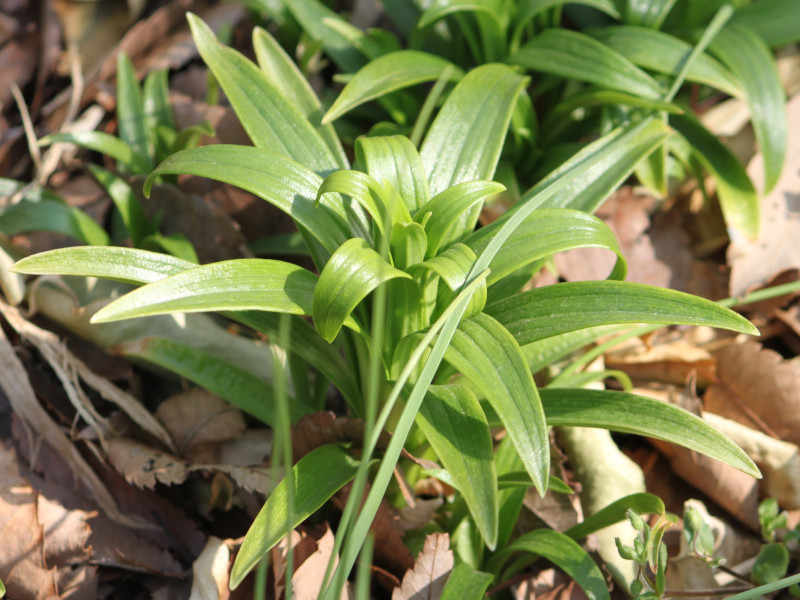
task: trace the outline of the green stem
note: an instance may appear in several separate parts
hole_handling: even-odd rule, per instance
[[[421,142],[429,121],[439,99],[444,91],[445,87],[452,76],[455,70],[452,65],[447,65],[429,93],[420,111],[410,136],[410,140],[415,147],[419,148]]]

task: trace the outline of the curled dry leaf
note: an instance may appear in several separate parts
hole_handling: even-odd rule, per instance
[[[435,513],[444,502],[443,497],[435,497],[430,499],[418,498],[414,499],[414,504],[404,507],[399,510],[398,524],[403,530],[419,529],[429,524],[432,520]]]
[[[316,550],[301,563],[294,573],[292,580],[292,599],[297,600],[316,600],[320,591],[329,561],[333,552],[334,544],[334,535],[326,523],[324,535],[316,542]],[[346,600],[350,598],[349,583],[341,591],[339,600]],[[337,566],[339,561],[338,556],[334,558],[333,568]]]
[[[192,566],[193,578],[190,600],[223,600],[229,597],[228,589],[230,552],[228,545],[222,540],[212,535],[208,540],[204,549],[194,562]]]
[[[211,393],[201,388],[195,388],[173,396],[161,403],[156,411],[156,417],[169,432],[181,454],[192,448],[205,444],[217,444],[237,438],[244,432],[246,427],[242,414],[238,409]]]
[[[422,550],[418,555],[413,568],[404,574],[400,587],[393,590],[392,600],[437,600],[441,596],[450,573],[454,565],[453,553],[450,549],[450,539],[447,533],[435,533],[427,536]]]
[[[794,444],[800,443],[800,365],[793,361],[787,361],[774,351],[764,348],[756,342],[749,340],[742,344],[732,344],[717,352],[717,371],[718,381],[707,390],[703,398],[706,410]]]
[[[114,438],[108,440],[107,445],[108,458],[118,472],[122,474],[128,482],[141,488],[153,489],[158,482],[168,485],[178,484],[184,482],[188,473],[187,464],[177,457],[133,440],[125,438]]]

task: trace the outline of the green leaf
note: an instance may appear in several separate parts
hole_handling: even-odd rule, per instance
[[[430,386],[415,420],[441,461],[454,480],[456,489],[460,490],[488,548],[494,551],[498,530],[498,486],[493,457],[493,445],[486,418],[475,396],[465,387],[456,385]]]
[[[653,494],[643,493],[629,495],[619,499],[591,515],[587,516],[584,520],[564,532],[567,536],[577,541],[597,531],[626,519],[629,509],[641,514],[664,514],[665,508],[662,500]]]
[[[148,73],[145,79],[143,87],[143,110],[146,130],[151,137],[151,141],[157,126],[161,125],[173,130],[177,128],[170,106],[168,79],[168,69],[162,69]]]
[[[414,220],[423,223],[428,237],[428,247],[427,256],[431,257],[437,254],[443,241],[457,239],[467,232],[454,232],[458,223],[466,213],[478,206],[487,198],[505,190],[505,186],[495,182],[487,181],[472,181],[456,184],[438,194],[418,210]]]
[[[737,446],[725,436],[691,413],[660,401],[627,393],[604,390],[572,389],[553,389],[545,388],[540,391],[548,426],[592,427],[652,437],[680,445],[722,461],[754,477],[760,477],[760,472],[751,459]]]
[[[584,212],[562,209],[541,209],[533,212],[509,237],[490,264],[491,273],[487,283],[491,285],[520,268],[541,259],[572,249],[588,247],[604,248],[617,254],[617,262],[609,278],[624,279],[627,267],[613,231],[601,220]],[[481,228],[465,240],[465,244],[471,247],[477,254],[481,254],[499,228],[496,221],[488,226]]]
[[[154,233],[147,236],[142,240],[141,245],[142,249],[160,249],[172,255],[195,264],[199,264],[199,259],[191,242],[182,234],[177,232],[169,235]]]
[[[108,234],[90,216],[76,207],[72,207],[61,201],[43,199],[36,202],[25,200],[9,206],[0,214],[0,231],[7,236],[36,231],[46,231],[64,234],[89,245],[103,245],[109,243]]]
[[[395,200],[396,193],[392,188],[388,189],[367,173],[351,170],[341,170],[328,175],[322,183],[317,193],[317,202],[325,193],[336,192],[349,196],[354,200],[371,216],[373,221],[382,235],[387,235],[394,223],[403,223],[410,222],[411,218],[404,202]]]
[[[276,407],[273,387],[269,382],[254,375],[248,371],[196,348],[171,339],[156,337],[146,337],[114,347],[114,352],[127,357],[141,359],[171,371],[218,395],[249,414],[274,427],[276,423]],[[295,400],[291,400],[289,404],[292,422],[296,421],[304,415],[313,412],[311,408]]]
[[[381,56],[369,62],[354,75],[341,92],[323,118],[323,123],[330,123],[357,106],[395,91],[425,82],[436,81],[450,65],[450,80],[454,81],[463,77],[463,70],[454,67],[449,61],[431,54],[414,50],[402,50]]]
[[[777,47],[800,40],[800,30],[796,25],[800,20],[800,4],[793,0],[760,0],[737,10],[730,22],[748,27],[760,36],[770,47]]]
[[[424,284],[425,280],[420,277],[420,271],[426,270],[434,273],[440,277],[450,291],[454,293],[458,292],[467,280],[468,276],[476,261],[476,254],[465,244],[456,243],[440,254],[414,266],[410,272]],[[466,318],[482,311],[486,302],[487,294],[485,285],[481,285],[473,296],[465,314]],[[443,294],[440,287],[438,297],[433,300],[440,306],[446,305],[450,298]]]
[[[322,123],[323,111],[319,99],[306,78],[276,40],[267,31],[257,26],[253,32],[253,45],[260,68],[266,73],[269,80],[280,89],[285,96],[300,109],[325,142],[337,160],[338,167],[343,169],[348,167],[348,161],[341,143],[333,127]]]
[[[677,76],[683,67],[683,63],[692,51],[692,47],[689,43],[666,33],[646,28],[630,26],[612,26],[595,29],[590,32],[593,37],[622,55],[641,68],[667,75]],[[700,54],[692,63],[686,75],[687,80],[711,86],[735,97],[743,97],[742,87],[734,75],[715,59],[706,54]]]
[[[239,119],[255,146],[265,148],[295,160],[318,173],[326,174],[339,168],[339,161],[300,108],[283,94],[279,86],[271,82],[264,72],[238,52],[219,43],[210,28],[197,16],[190,13],[187,16],[195,42],[203,59],[211,70],[231,103]]]
[[[709,48],[733,73],[740,81],[745,91],[753,126],[760,150],[764,157],[765,180],[764,193],[768,193],[777,182],[783,167],[787,150],[788,120],[785,104],[785,96],[772,53],[759,36],[747,27],[729,23],[714,39]]]
[[[283,262],[266,259],[238,259],[198,266],[134,290],[107,305],[94,315],[91,322],[100,323],[136,317],[175,312],[199,312],[237,310],[258,310],[303,315],[310,315],[317,278],[314,274],[298,266]]]
[[[384,282],[397,278],[411,278],[408,274],[394,268],[388,263],[361,238],[353,238],[344,243],[333,254],[321,273],[313,294],[313,318],[315,326],[323,338],[331,343],[354,309],[366,296]]]
[[[436,195],[456,184],[469,181],[492,179],[506,135],[517,98],[526,82],[526,78],[519,75],[509,67],[497,64],[489,64],[472,69],[456,86],[435,119],[424,141],[420,152],[426,171],[432,195]]]
[[[478,1],[474,0],[433,0],[421,15],[417,25],[419,29],[426,27],[449,15],[461,12],[469,12],[476,13],[476,19],[493,19],[497,27],[504,28],[507,20],[506,14],[507,12],[505,3],[501,0]]]
[[[425,251],[427,247],[427,239],[423,227],[417,223],[411,222],[409,223],[395,223],[392,227],[390,235],[390,244],[391,254],[395,267],[402,270],[408,270],[408,268],[422,262],[425,257]]]
[[[122,141],[131,147],[134,153],[141,157],[146,158],[148,169],[152,167],[152,158],[154,151],[151,142],[150,132],[148,132],[144,110],[142,92],[133,65],[125,53],[120,52],[117,57],[117,116],[119,135]]]
[[[485,596],[486,591],[493,578],[491,574],[475,570],[473,567],[466,563],[460,563],[453,569],[448,578],[439,600],[482,600]]]
[[[387,181],[397,192],[403,200],[409,212],[413,214],[430,199],[430,193],[424,166],[417,150],[407,137],[401,136],[380,136],[378,137],[359,137],[355,143],[356,161],[360,168],[380,182]]]
[[[609,281],[591,281],[587,282],[569,282],[533,289],[493,303],[486,308],[486,312],[502,323],[521,345],[574,330],[601,325],[624,323],[656,323],[713,326],[756,335],[758,330],[748,321],[736,313],[713,302],[682,292],[629,282]]]
[[[789,552],[785,545],[781,543],[770,543],[762,546],[752,567],[752,577],[754,582],[759,585],[772,583],[780,579],[785,576],[788,568],[790,559]]]
[[[140,247],[143,239],[149,232],[149,222],[133,189],[124,179],[109,171],[95,165],[89,164],[88,169],[110,196],[120,214],[133,246]]]
[[[88,132],[62,133],[51,134],[39,140],[39,145],[48,145],[61,142],[72,143],[84,148],[104,154],[126,167],[136,174],[148,174],[153,167],[148,156],[137,153],[135,149],[122,140],[104,132],[90,131]]]
[[[595,84],[604,88],[630,93],[652,100],[661,100],[663,91],[658,83],[624,56],[585,34],[564,29],[546,29],[507,59],[513,63],[535,71],[548,73],[561,78],[568,78]]]
[[[521,551],[544,557],[558,566],[582,588],[589,600],[609,600],[609,595],[603,575],[599,568],[586,551],[581,548],[573,539],[564,534],[553,530],[539,529],[530,532],[519,537],[497,555],[492,561],[496,563],[513,552]]]
[[[628,0],[626,5],[625,20],[628,24],[656,29],[660,28],[664,20],[667,16],[677,0]]]
[[[301,523],[317,510],[335,493],[355,476],[358,463],[339,446],[330,444],[316,448],[296,463],[288,476],[292,478],[293,494],[293,513],[289,513],[287,499],[287,480],[285,479],[274,489],[249,529],[238,553],[231,571],[230,588],[235,589],[245,577],[269,551],[276,544],[296,526]]]
[[[294,17],[308,35],[314,40],[322,43],[325,51],[337,65],[341,69],[346,72],[356,72],[366,61],[364,57],[375,58],[380,54],[380,47],[361,30],[347,22],[338,14],[317,0],[280,0]]]
[[[219,144],[185,150],[170,156],[151,173],[144,186],[145,193],[149,193],[155,177],[162,174],[190,174],[214,179],[237,186],[254,194],[271,203],[291,217],[299,226],[307,231],[330,253],[350,237],[350,230],[344,206],[340,198],[331,195],[324,198],[319,206],[315,206],[315,199],[322,179],[301,164],[285,157],[263,149],[245,146]]]
[[[549,440],[537,389],[517,343],[504,327],[488,315],[482,313],[461,322],[444,358],[479,388],[503,423],[538,492],[543,495],[546,490],[549,473]]]
[[[21,273],[44,275],[49,274],[57,274],[104,278],[129,283],[151,283],[198,265],[161,253],[121,247],[70,247],[43,252],[24,258],[16,263],[11,270]]]
[[[737,231],[752,239],[756,238],[759,232],[760,212],[758,197],[752,182],[741,164],[732,152],[694,118],[688,115],[674,115],[669,121],[690,145],[695,155],[707,171],[714,175],[718,196],[726,224]]]

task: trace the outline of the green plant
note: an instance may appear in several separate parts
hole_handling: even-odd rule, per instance
[[[751,579],[758,585],[772,584],[786,577],[792,553],[797,559],[798,542],[800,538],[800,526],[786,532],[781,541],[777,541],[777,534],[779,530],[786,529],[788,516],[786,512],[781,512],[775,498],[768,498],[760,503],[758,510],[761,532],[765,542],[760,549],[752,568]],[[796,598],[800,593],[796,584],[789,589]]]
[[[669,176],[703,178],[703,170],[713,175],[725,220],[737,233],[755,237],[759,226],[757,193],[740,163],[694,116],[697,100],[722,93],[747,100],[756,136],[766,164],[765,192],[774,186],[782,169],[786,148],[784,96],[769,47],[798,40],[798,32],[785,26],[787,21],[800,18],[800,8],[791,0],[734,3],[736,10],[724,2],[589,0],[567,3],[562,0],[487,0],[482,2],[397,0],[383,0],[383,7],[395,30],[360,31],[316,0],[283,1],[277,16],[274,2],[252,0],[248,3],[282,19],[294,18],[309,38],[316,42],[345,75],[346,84],[322,120],[329,123],[351,113],[347,128],[362,123],[369,129],[410,134],[412,140],[420,139],[436,96],[427,98],[419,83],[437,81],[437,92],[446,94],[447,87],[477,65],[504,61],[533,76],[533,83],[517,101],[498,173],[509,186],[506,201],[515,201],[518,190],[531,185],[589,140],[619,125],[654,116],[676,130],[635,166],[639,181],[665,196]],[[579,207],[592,212],[602,198]],[[550,206],[563,206],[557,198]],[[351,112],[363,108],[361,116]]]
[[[431,123],[419,149],[405,136],[360,137],[352,166],[332,126],[321,123],[322,109],[306,80],[270,35],[259,29],[253,35],[259,66],[219,43],[202,20],[188,17],[201,54],[233,106],[255,146],[205,146],[171,154],[147,177],[146,192],[158,177],[189,172],[246,188],[293,217],[319,273],[276,260],[244,259],[199,266],[167,255],[126,248],[68,248],[26,258],[15,265],[17,272],[105,277],[142,286],[98,310],[92,320],[97,323],[176,312],[219,311],[264,334],[287,354],[293,389],[273,381],[226,381],[227,397],[286,436],[290,421],[322,407],[318,391],[331,382],[343,396],[350,413],[366,420],[365,442],[358,459],[342,445],[323,445],[299,460],[269,498],[249,531],[234,565],[231,582],[234,587],[288,531],[318,510],[334,493],[352,480],[353,488],[339,526],[336,548],[342,557],[322,598],[334,598],[353,566],[406,441],[429,444],[444,468],[437,474],[458,489],[461,523],[474,534],[475,560],[460,567],[462,575],[485,583],[504,580],[521,562],[506,563],[516,552],[544,556],[568,571],[593,597],[608,597],[601,573],[575,540],[624,516],[627,509],[663,513],[663,505],[651,496],[628,498],[565,534],[539,529],[509,543],[511,528],[522,505],[519,491],[532,484],[540,494],[559,484],[550,476],[548,426],[590,426],[646,435],[683,444],[758,476],[758,469],[738,447],[688,412],[628,393],[556,388],[537,390],[524,349],[550,338],[607,324],[644,322],[706,324],[754,334],[756,329],[742,317],[714,303],[677,292],[623,282],[626,264],[609,229],[597,218],[571,207],[599,201],[626,178],[639,161],[667,138],[671,131],[658,119],[644,119],[612,131],[583,149],[525,194],[517,204],[491,225],[475,230],[474,213],[503,187],[491,181],[526,78],[504,65],[483,65],[464,75]],[[562,284],[523,292],[519,274],[556,252],[590,245],[617,253],[617,264],[607,281]],[[377,438],[387,427],[393,435],[374,472]],[[490,423],[505,426],[508,436],[495,450],[489,432]],[[476,586],[467,597],[479,597],[487,587]],[[359,504],[371,472],[370,488],[363,506]],[[557,201],[563,208],[542,208]]]
[[[652,527],[646,523],[642,517],[633,510],[628,509],[628,518],[633,528],[640,533],[632,546],[625,545],[617,537],[616,542],[619,553],[624,558],[634,561],[637,565],[637,578],[631,585],[631,592],[635,598],[651,600],[657,600],[664,597],[665,589],[665,576],[668,558],[666,547],[663,543],[663,534],[679,520],[675,515],[663,513]]]

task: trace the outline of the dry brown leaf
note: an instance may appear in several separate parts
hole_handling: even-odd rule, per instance
[[[523,501],[524,506],[551,528],[557,531],[562,532],[579,523],[582,519],[582,510],[577,495],[573,494],[570,495],[548,491],[543,497],[530,487],[527,491]]]
[[[305,559],[296,570],[292,577],[292,599],[297,600],[316,600],[318,596],[334,546],[334,535],[326,523],[324,535],[317,541],[316,551]],[[347,600],[349,596],[349,589],[346,585],[340,593],[340,600]],[[334,560],[334,569],[338,564],[338,555]]]
[[[731,296],[741,296],[751,289],[760,286],[781,271],[800,268],[800,169],[800,136],[790,134],[784,170],[778,182],[771,192],[761,202],[762,213],[759,237],[754,240],[733,239],[727,254],[731,271],[729,292]],[[789,123],[787,131],[800,132],[800,94],[789,100],[787,107]],[[759,153],[748,166],[748,172],[755,181],[763,181],[763,158]]]
[[[716,352],[718,382],[711,386],[703,396],[706,410],[795,444],[800,443],[800,366],[792,361],[786,361],[774,351],[762,348],[759,343],[749,340],[742,344],[732,344]]]
[[[268,428],[249,428],[239,437],[222,443],[219,448],[219,460],[221,464],[244,466],[252,466],[263,465],[271,453],[272,445],[272,430]]]
[[[405,530],[418,529],[427,525],[431,522],[436,511],[443,505],[444,500],[441,496],[428,499],[415,498],[413,506],[405,506],[399,510],[398,525]]]
[[[584,590],[564,573],[555,569],[545,569],[535,576],[512,588],[515,600],[587,600]]]
[[[427,536],[422,550],[418,555],[413,568],[405,574],[400,587],[393,590],[392,600],[437,600],[441,596],[450,573],[454,565],[453,553],[450,549],[450,539],[447,533],[435,533]]]
[[[292,530],[291,535],[282,539],[270,552],[273,572],[273,577],[275,584],[274,597],[279,599],[283,595],[285,584],[285,577],[289,547],[292,549],[293,566],[294,570],[316,551],[316,540],[311,536],[303,532]]]
[[[304,416],[299,420],[292,430],[293,456],[295,460],[298,460],[314,449],[322,445],[330,443],[350,441],[360,444],[363,440],[364,430],[364,422],[359,419],[353,419],[346,417],[337,417],[333,412],[323,411]],[[381,450],[387,448],[391,435],[385,431],[381,433],[376,449]]]
[[[215,465],[193,465],[188,468],[192,471],[200,470],[220,472],[226,474],[242,488],[250,492],[257,492],[264,495],[269,495],[282,478],[282,474],[278,473],[273,477],[273,470],[269,467],[247,467],[225,464],[219,464]]]
[[[108,458],[117,471],[123,475],[128,482],[141,488],[153,489],[158,482],[168,485],[181,484],[186,478],[188,473],[187,464],[179,458],[128,438],[112,438],[107,441]]]
[[[156,411],[156,417],[169,432],[181,454],[192,447],[204,444],[216,444],[237,438],[245,431],[246,426],[240,410],[211,393],[201,388],[195,388],[173,396],[161,403]]]
[[[130,517],[119,510],[112,496],[94,471],[38,402],[24,368],[5,335],[4,331],[0,327],[0,386],[10,402],[13,410],[24,422],[46,440],[69,464],[76,478],[88,486],[98,504],[106,514],[119,523],[132,527],[152,527],[148,523]],[[1,301],[0,306],[7,315],[10,307]],[[29,432],[28,441],[32,447],[33,433]]]
[[[229,572],[230,550],[226,542],[214,536],[210,536],[203,551],[192,564],[193,581],[189,600],[226,600],[229,596],[228,584],[229,578]]]

